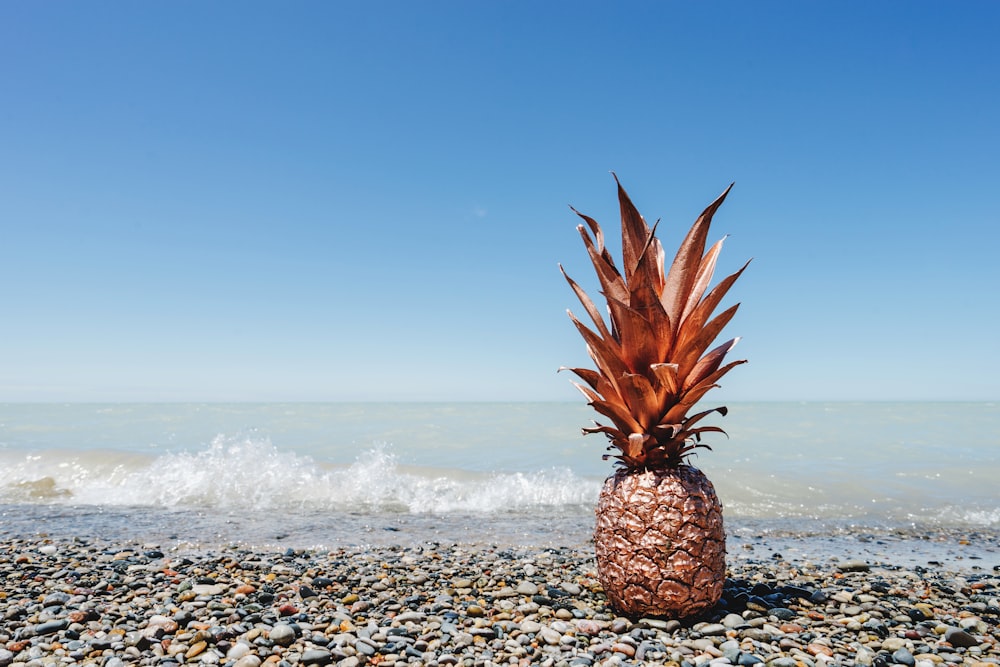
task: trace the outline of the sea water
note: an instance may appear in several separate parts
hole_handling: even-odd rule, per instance
[[[428,541],[580,545],[588,540],[593,526],[593,510],[603,480],[613,469],[604,435],[581,435],[597,415],[583,403],[67,404],[0,404],[0,537],[55,535],[213,544],[286,545],[305,547]],[[730,403],[728,416],[714,420],[730,435],[710,434],[691,460],[715,483],[730,531],[824,535],[847,531],[933,531],[941,528],[1000,533],[1000,403],[777,403]]]

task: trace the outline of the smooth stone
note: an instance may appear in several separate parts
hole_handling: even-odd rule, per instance
[[[60,592],[48,594],[43,600],[41,604],[45,607],[56,606],[63,606],[70,600],[70,596],[68,594]]]
[[[753,627],[750,627],[740,630],[739,636],[744,639],[748,639],[753,641],[768,642],[770,641],[772,636],[770,632],[761,628]]]
[[[944,640],[956,647],[963,647],[968,648],[978,646],[980,642],[971,634],[964,630],[958,628],[950,627],[944,632]]]
[[[225,590],[224,586],[217,584],[196,584],[191,587],[191,591],[197,596],[212,596],[221,595]]]
[[[796,659],[791,657],[784,656],[780,656],[769,660],[766,664],[770,667],[798,667]]]
[[[797,614],[793,611],[789,609],[781,607],[776,607],[768,610],[767,613],[774,616],[780,620],[784,621],[788,621],[796,618]]]
[[[188,660],[201,654],[206,650],[207,646],[207,642],[203,641],[198,641],[189,647],[189,648],[185,653],[185,659]]]
[[[714,643],[712,639],[708,638],[700,638],[698,639],[688,640],[689,644],[693,647],[701,651],[707,651],[710,649],[714,648]]]
[[[968,632],[975,631],[980,633],[984,633],[988,632],[988,626],[983,620],[977,617],[971,617],[967,618],[959,619],[959,628]]]
[[[360,641],[355,644],[355,648],[358,653],[368,657],[374,656],[377,652],[377,647],[364,641]]]
[[[521,631],[528,634],[537,634],[541,630],[542,626],[538,623],[534,621],[526,620],[521,623],[520,626]]]
[[[740,654],[737,663],[743,667],[749,667],[756,664],[762,663],[764,661],[762,659],[753,654],[744,652]]]
[[[629,620],[622,618],[617,618],[612,621],[610,628],[611,632],[615,634],[623,634],[627,632],[630,626]]]
[[[272,628],[268,634],[268,638],[274,643],[278,645],[287,647],[293,643],[295,639],[295,631],[290,625],[283,623],[279,623]]]
[[[562,638],[561,634],[552,629],[544,626],[540,631],[538,635],[546,644],[554,646],[559,644]]]
[[[889,637],[882,641],[881,646],[883,650],[894,652],[905,647],[906,641],[904,638],[896,637]]]
[[[59,619],[38,624],[34,628],[35,635],[45,635],[54,633],[66,629],[69,625],[69,621],[66,619]]]
[[[915,663],[915,658],[905,647],[897,650],[891,655],[895,663],[905,665],[908,667],[914,667]]]
[[[734,613],[728,613],[722,620],[722,624],[727,628],[733,629],[747,626],[746,620],[741,615]]]
[[[303,652],[299,661],[303,664],[314,665],[325,665],[331,663],[333,659],[333,657],[330,651],[319,649],[310,649]]]
[[[472,588],[474,583],[471,579],[465,578],[461,578],[453,581],[452,586],[457,589]]]
[[[866,667],[870,667],[873,663],[876,654],[871,650],[864,646],[860,646],[856,652],[854,660],[856,664],[865,666]]]
[[[881,621],[877,619],[871,619],[862,624],[862,627],[869,631],[874,633],[880,637],[885,638],[889,635],[889,631],[886,625]]]
[[[612,645],[612,651],[625,655],[629,657],[634,657],[637,648],[629,644],[623,642],[619,642]]]
[[[228,660],[237,661],[245,656],[250,654],[251,648],[248,643],[238,642],[230,647],[226,654],[226,659]]]
[[[234,663],[233,667],[260,667],[261,663],[261,659],[256,655],[249,654],[251,655],[246,655],[240,658]]]
[[[719,647],[723,654],[723,657],[727,659],[730,664],[737,664],[741,653],[740,643],[734,640],[729,640],[722,643]]]
[[[781,588],[781,592],[786,596],[791,597],[808,600],[815,593],[812,590],[798,586],[786,586]]]
[[[846,561],[837,565],[837,569],[842,572],[866,572],[870,571],[871,567],[867,562],[856,560]]]
[[[394,619],[402,623],[411,622],[423,622],[426,618],[426,614],[420,612],[413,611],[409,612],[404,612],[397,615]]]
[[[698,632],[704,636],[714,636],[725,635],[727,629],[724,624],[707,624],[699,629]]]

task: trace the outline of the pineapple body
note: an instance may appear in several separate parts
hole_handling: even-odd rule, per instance
[[[678,618],[694,615],[714,606],[721,597],[726,572],[724,531],[721,506],[712,484],[702,472],[684,463],[680,466],[645,469],[620,469],[605,481],[598,503],[595,535],[596,555],[599,579],[612,606],[619,613],[632,617],[656,616]]]

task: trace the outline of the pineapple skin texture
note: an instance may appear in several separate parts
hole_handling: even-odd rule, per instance
[[[697,614],[714,606],[721,597],[726,573],[725,536],[721,504],[710,481],[700,470],[688,465],[672,468],[619,470],[605,481],[598,501],[595,540],[598,577],[612,607],[619,613],[633,618],[646,617],[681,618]]]

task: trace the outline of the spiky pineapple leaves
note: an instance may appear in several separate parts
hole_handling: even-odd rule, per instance
[[[585,223],[577,226],[600,283],[608,314],[608,322],[586,292],[559,267],[593,324],[593,329],[568,313],[583,338],[597,369],[569,368],[583,383],[574,382],[591,406],[614,424],[583,429],[587,433],[604,433],[610,440],[609,449],[620,452],[613,457],[626,467],[677,466],[696,448],[709,446],[701,443],[702,433],[725,431],[716,426],[697,426],[711,413],[727,414],[725,406],[687,415],[692,408],[730,370],[746,360],[722,363],[738,337],[706,352],[737,311],[739,303],[714,316],[715,309],[750,262],[709,290],[724,238],[705,250],[712,218],[729,193],[731,185],[703,211],[688,232],[665,274],[665,254],[656,234],[656,225],[649,227],[616,177],[622,228],[622,271],[605,245],[603,232],[596,220],[572,209]]]

